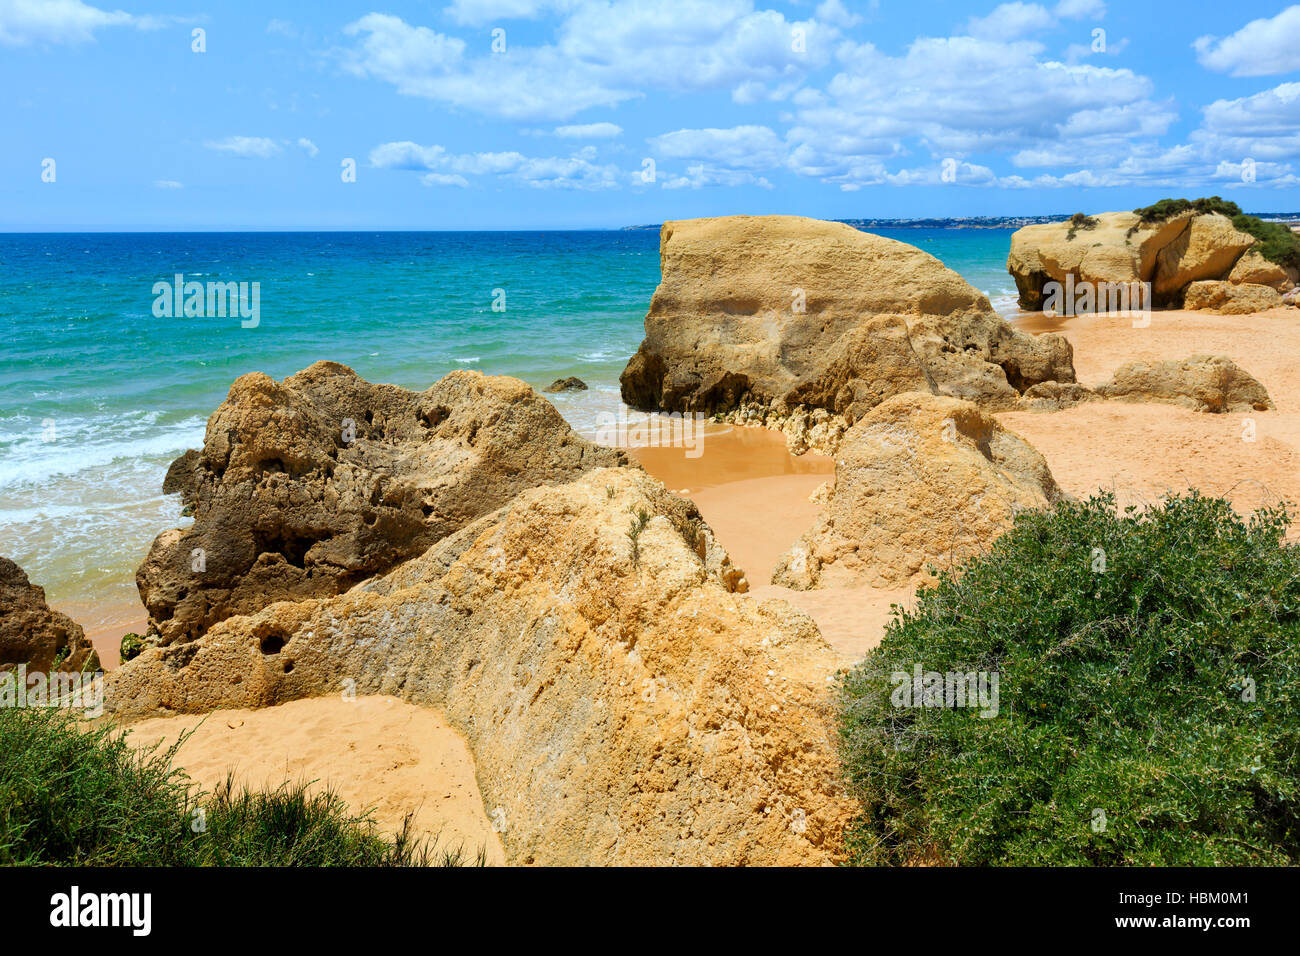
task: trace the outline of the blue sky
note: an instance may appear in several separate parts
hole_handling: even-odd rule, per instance
[[[81,0],[0,0],[0,229],[473,229],[613,227],[704,215],[783,212],[830,218],[1054,213],[1128,208],[1170,195],[1220,194],[1253,211],[1300,211],[1300,4],[1067,0],[1005,3],[909,0],[472,0],[316,2],[127,0],[95,6]],[[341,181],[347,159],[356,161],[356,182]]]

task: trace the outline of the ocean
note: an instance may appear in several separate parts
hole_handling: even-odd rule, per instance
[[[185,524],[178,499],[161,495],[161,481],[173,457],[202,443],[206,420],[239,375],[258,370],[280,379],[322,358],[349,365],[365,378],[421,390],[456,367],[516,376],[539,388],[570,374],[586,380],[590,391],[551,396],[574,428],[593,437],[597,417],[619,408],[618,375],[641,340],[644,314],[659,277],[657,230],[580,232],[176,233],[0,234],[0,553],[21,565],[55,605],[63,602],[123,604],[137,600],[133,575],[157,532]],[[1015,287],[1005,269],[1011,229],[872,229],[930,252],[987,294],[1002,314],[1014,314]],[[258,323],[252,328],[237,315],[220,318],[157,316],[155,285],[178,274],[187,281],[259,283]]]

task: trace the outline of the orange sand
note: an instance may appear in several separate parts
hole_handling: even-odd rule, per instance
[[[1060,331],[1072,342],[1078,379],[1088,386],[1108,381],[1115,369],[1129,361],[1184,358],[1197,353],[1225,354],[1264,385],[1277,407],[1277,411],[1214,415],[1159,404],[1107,402],[1091,403],[1056,413],[1020,412],[999,414],[1002,423],[1025,438],[1045,456],[1059,484],[1069,494],[1082,497],[1098,489],[1115,489],[1121,504],[1158,502],[1163,492],[1196,489],[1228,497],[1241,512],[1283,500],[1300,507],[1300,370],[1294,358],[1300,354],[1300,312],[1290,308],[1244,316],[1219,316],[1195,312],[1155,312],[1148,328],[1133,329],[1131,319],[1095,315],[1056,320],[1031,317],[1018,321],[1028,331]],[[1248,418],[1254,423],[1254,441],[1244,441]]]
[[[375,821],[385,833],[398,830],[406,813],[415,811],[414,829],[430,836],[440,834],[439,846],[450,849],[461,846],[471,862],[482,846],[491,865],[505,861],[501,843],[485,812],[468,746],[436,711],[383,695],[347,701],[337,697],[302,700],[258,710],[221,710],[205,716],[184,716],[143,720],[130,726],[129,742],[141,748],[157,743],[172,744],[183,731],[198,727],[178,752],[176,761],[204,791],[224,781],[229,770],[254,789],[275,788],[287,781],[317,781],[315,787],[332,786],[355,814],[372,807]]]

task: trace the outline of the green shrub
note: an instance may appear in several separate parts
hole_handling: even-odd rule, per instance
[[[1096,217],[1090,217],[1080,211],[1069,218],[1070,228],[1067,233],[1067,241],[1074,239],[1079,229],[1090,230],[1094,228],[1098,225],[1099,221]]]
[[[124,635],[121,640],[119,650],[120,660],[123,664],[133,659],[139,655],[144,648],[144,639],[133,631]]]
[[[1241,209],[1236,203],[1214,196],[1190,200],[1182,198],[1175,199],[1169,198],[1161,200],[1152,205],[1133,210],[1145,222],[1163,221],[1186,212],[1207,213],[1218,213],[1230,218],[1241,215]]]
[[[1282,510],[1263,510],[1244,521],[1224,501],[1192,493],[1148,510],[1117,513],[1112,495],[1025,514],[986,552],[921,592],[913,612],[898,612],[880,646],[840,681],[841,758],[863,812],[846,836],[858,863],[937,863],[985,865],[1164,865],[1295,864],[1300,858],[1300,551],[1282,540],[1289,519]],[[928,671],[984,671],[998,674],[998,715],[984,719],[971,707],[894,707],[890,697],[917,663]]]
[[[382,837],[368,816],[353,816],[334,792],[309,792],[306,784],[286,785],[270,793],[237,789],[229,778],[211,794],[199,793],[172,763],[181,741],[166,750],[138,751],[126,742],[125,735],[108,727],[86,731],[60,709],[0,708],[0,865],[189,866],[390,866],[463,865],[462,851],[439,849],[412,835],[410,816],[395,838]]]
[[[1253,248],[1268,261],[1287,267],[1300,269],[1300,238],[1285,225],[1265,222],[1257,217],[1244,214],[1236,203],[1215,196],[1193,200],[1181,199],[1163,199],[1153,205],[1133,210],[1145,222],[1159,222],[1189,211],[1200,213],[1219,213],[1231,219],[1233,227],[1252,236],[1258,241]]]

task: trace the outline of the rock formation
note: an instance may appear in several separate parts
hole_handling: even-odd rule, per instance
[[[60,671],[74,673],[99,670],[98,655],[85,637],[83,629],[67,616],[48,607],[43,588],[32,584],[23,570],[11,560],[0,556],[0,674],[25,663],[29,673]]]
[[[1281,294],[1270,286],[1252,283],[1236,283],[1219,280],[1204,280],[1191,283],[1186,290],[1184,305],[1185,309],[1206,311],[1222,314],[1247,314],[1281,307],[1285,304]]]
[[[119,716],[267,705],[295,698],[329,694],[391,694],[438,707],[469,741],[487,810],[498,823],[510,862],[545,864],[814,864],[834,860],[842,827],[856,809],[840,788],[828,714],[827,680],[837,662],[809,619],[782,601],[759,602],[735,594],[739,578],[694,508],[637,468],[594,470],[563,486],[527,490],[386,574],[336,596],[282,603],[218,623],[195,642],[150,648],[108,678],[106,707]],[[926,397],[964,417],[965,404]]]
[[[548,393],[554,393],[570,391],[579,391],[588,389],[587,384],[579,378],[574,376],[570,376],[562,379],[557,379],[543,390]]]
[[[749,418],[769,408],[784,414],[821,408],[851,422],[889,396],[918,389],[969,399],[994,408],[1014,407],[1023,391],[1040,381],[1074,381],[1069,343],[1056,334],[1032,337],[1014,330],[993,311],[986,297],[933,257],[914,247],[836,223],[789,216],[736,216],[665,223],[661,233],[661,279],[645,321],[646,337],[621,376],[623,400],[636,408],[716,414],[742,409]]]
[[[890,398],[857,422],[842,438],[837,455],[835,481],[824,511],[812,528],[784,555],[774,574],[773,583],[797,589],[862,585],[889,587],[918,581],[930,562],[944,568],[983,550],[1008,527],[1018,509],[1044,507],[1061,496],[1044,459],[1035,449],[972,403],[915,391]]]
[[[1235,284],[1251,284],[1267,286],[1279,292],[1287,291],[1295,286],[1298,277],[1295,271],[1264,259],[1257,250],[1252,249],[1243,255],[1237,262],[1228,276],[1228,282]]]
[[[1129,363],[1117,370],[1111,382],[1096,388],[1097,393],[1107,398],[1175,404],[1205,412],[1232,412],[1273,409],[1274,405],[1263,386],[1226,356],[1196,355],[1180,360]]]
[[[1266,276],[1275,281],[1287,273],[1252,251],[1256,238],[1235,228],[1227,217],[1218,213],[1186,212],[1161,221],[1145,222],[1133,212],[1109,212],[1090,217],[1086,223],[1067,221],[1022,227],[1013,234],[1007,267],[1017,284],[1021,309],[1042,310],[1049,281],[1065,285],[1069,275],[1074,283],[1111,284],[1150,282],[1154,307],[1179,306],[1189,285],[1200,280],[1265,281],[1257,276]],[[1094,309],[1104,311],[1107,303],[1100,295]]]
[[[625,453],[594,445],[573,433],[552,405],[521,381],[466,371],[452,372],[422,393],[365,381],[341,364],[321,362],[278,383],[260,372],[241,376],[208,422],[203,450],[186,452],[169,470],[164,489],[179,492],[195,519],[191,529],[166,531],[157,538],[135,578],[150,619],[151,641],[161,643],[192,639],[228,616],[252,613],[276,601],[333,595],[407,560],[504,503],[524,488],[569,480],[592,468],[626,463]]]

